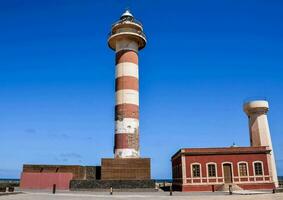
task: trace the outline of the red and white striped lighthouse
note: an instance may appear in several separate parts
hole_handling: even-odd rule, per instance
[[[146,38],[144,34],[142,24],[134,19],[133,15],[128,10],[122,14],[119,21],[118,21],[112,25],[112,29],[109,36],[108,43],[109,47],[116,51],[116,62],[115,85],[116,100],[115,109],[115,140],[114,153],[116,158],[137,158],[140,156],[139,137],[139,80],[138,57],[138,51],[145,47],[146,43]]]

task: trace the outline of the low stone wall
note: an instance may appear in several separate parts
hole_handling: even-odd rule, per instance
[[[9,187],[19,187],[19,181],[1,181],[0,184],[0,188]]]
[[[15,189],[15,187],[19,186],[18,185],[12,184],[6,183],[8,184],[2,183],[0,183],[0,193],[3,193],[8,192],[13,193]]]
[[[155,188],[155,181],[153,180],[72,180],[70,183],[70,190],[108,190],[112,187],[114,189],[124,189],[128,190],[133,189],[149,189],[154,190]]]

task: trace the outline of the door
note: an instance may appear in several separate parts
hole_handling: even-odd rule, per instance
[[[225,164],[223,165],[224,177],[224,182],[227,183],[232,183],[232,169],[231,164]]]

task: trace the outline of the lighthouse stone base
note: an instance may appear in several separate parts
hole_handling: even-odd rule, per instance
[[[150,158],[102,158],[101,165],[101,179],[104,180],[149,180],[150,178]]]

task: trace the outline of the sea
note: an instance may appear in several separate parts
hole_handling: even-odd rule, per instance
[[[0,183],[14,182],[18,182],[21,180],[19,179],[14,179],[4,178],[0,178]]]
[[[0,178],[0,183],[3,182],[1,183],[6,182],[18,182],[21,180],[19,179],[14,179],[4,178]],[[172,182],[172,179],[155,179],[156,182]],[[283,181],[283,176],[278,176],[278,179],[281,181]]]

